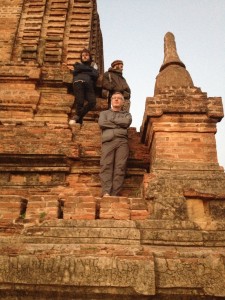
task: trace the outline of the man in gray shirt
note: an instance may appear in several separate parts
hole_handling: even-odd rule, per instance
[[[114,196],[118,194],[122,187],[124,180],[126,169],[126,165],[129,154],[128,138],[128,134],[127,130],[130,125],[132,121],[132,117],[130,113],[122,110],[124,103],[124,96],[119,92],[117,92],[112,95],[111,100],[111,108],[105,111],[100,112],[99,120],[98,122],[100,127],[102,131],[102,150],[100,162],[100,176],[103,196]]]

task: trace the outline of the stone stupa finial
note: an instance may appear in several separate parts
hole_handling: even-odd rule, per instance
[[[167,32],[164,38],[164,59],[163,64],[160,69],[160,71],[161,71],[167,67],[168,65],[175,64],[179,65],[185,68],[185,66],[178,56],[176,47],[175,38],[172,32]]]
[[[174,36],[172,32],[167,32],[164,38],[164,60],[162,65],[156,78],[154,94],[160,93],[160,91],[169,86],[174,88],[185,87],[193,87],[193,82],[191,77],[184,64],[180,59],[177,53],[176,45]]]

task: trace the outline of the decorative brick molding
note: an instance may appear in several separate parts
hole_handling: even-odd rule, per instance
[[[165,57],[156,80],[154,95],[147,98],[143,121],[140,134],[135,128],[129,128],[128,137],[130,151],[125,179],[120,196],[102,198],[99,174],[99,164],[101,152],[101,133],[97,122],[99,112],[107,108],[107,101],[101,98],[101,75],[98,82],[96,108],[85,116],[83,125],[69,126],[68,119],[73,102],[71,66],[79,59],[79,51],[85,47],[90,49],[102,75],[104,70],[102,38],[96,0],[0,0],[0,194],[0,298],[4,300],[19,299],[31,300],[38,299],[84,299],[130,299],[134,300],[153,299],[196,300],[221,299],[225,297],[224,275],[225,239],[225,178],[223,168],[218,165],[215,139],[216,125],[224,116],[221,97],[210,97],[193,83],[191,76],[177,54],[173,33],[166,33],[164,41]]]

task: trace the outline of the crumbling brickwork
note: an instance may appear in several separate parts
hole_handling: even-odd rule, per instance
[[[171,32],[165,35],[165,59],[156,80],[154,96],[147,98],[141,132],[137,132],[135,128],[129,128],[130,152],[126,177],[122,192],[118,197],[102,197],[99,176],[99,164],[101,148],[100,131],[97,123],[99,112],[107,107],[106,101],[100,98],[100,89],[98,85],[96,109],[86,116],[82,127],[78,124],[69,127],[68,118],[73,102],[71,65],[79,59],[79,51],[85,47],[89,48],[102,73],[104,69],[102,40],[96,0],[0,0],[0,186],[1,190],[0,201],[0,298],[5,300],[94,299],[171,299],[175,300],[222,299],[225,295],[224,281],[225,183],[224,170],[218,165],[215,140],[216,124],[223,116],[222,100],[218,97],[209,97],[193,84],[191,77],[176,51],[175,39]]]

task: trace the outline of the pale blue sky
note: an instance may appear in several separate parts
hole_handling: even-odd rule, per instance
[[[223,97],[223,104],[225,109],[225,0],[97,0],[97,4],[103,38],[105,70],[109,68],[112,61],[116,59],[122,59],[124,62],[124,76],[130,86],[132,91],[131,103],[131,111],[133,118],[132,127],[136,127],[139,132],[143,117],[146,97],[152,97],[154,93],[155,77],[159,74],[159,69],[163,62],[164,52],[164,35],[169,31],[174,34],[178,53],[181,60],[185,65],[191,76],[196,87],[200,87],[202,91],[207,93],[209,97]],[[217,124],[217,134],[216,134],[218,158],[220,165],[225,168],[225,144],[224,140],[225,124],[225,117],[221,122]]]

